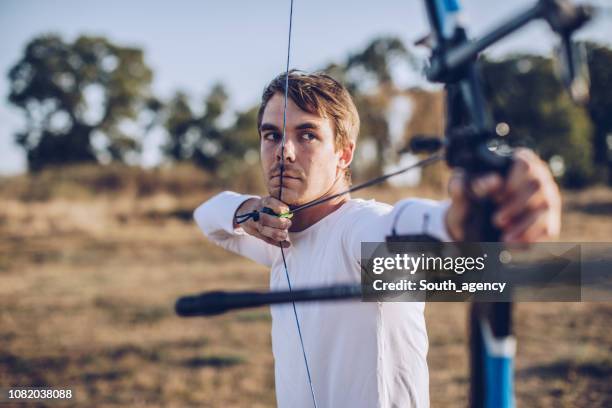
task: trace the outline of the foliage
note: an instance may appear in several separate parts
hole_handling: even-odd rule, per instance
[[[256,162],[258,157],[257,112],[257,108],[253,108],[243,112],[238,112],[230,125],[222,126],[221,121],[223,115],[227,113],[228,96],[222,84],[215,84],[205,99],[203,104],[202,113],[197,113],[191,106],[187,94],[178,92],[166,106],[166,112],[165,127],[167,131],[167,142],[163,148],[165,157],[175,162],[190,161],[202,168],[215,174],[222,180],[226,181],[243,172],[248,167]]]
[[[257,106],[236,113],[229,110],[229,96],[222,83],[215,84],[200,104],[194,104],[189,94],[178,92],[164,103],[151,95],[150,86],[153,72],[145,65],[142,49],[116,46],[102,37],[80,37],[71,44],[56,36],[40,36],[28,44],[22,57],[10,71],[11,89],[9,100],[25,112],[27,127],[15,137],[26,152],[30,170],[39,170],[51,165],[90,162],[136,163],[144,135],[154,126],[161,125],[166,134],[166,142],[162,147],[163,157],[170,162],[190,162],[213,174],[223,183],[239,178],[250,188],[261,188],[257,176],[259,141],[256,126]],[[494,119],[510,124],[511,144],[532,146],[546,160],[562,158],[565,168],[561,180],[565,186],[580,187],[606,178],[612,183],[612,92],[606,92],[612,85],[612,49],[587,42],[591,98],[585,110],[572,104],[554,75],[553,62],[548,58],[531,55],[512,55],[499,60],[483,60],[483,76]],[[417,57],[397,37],[381,37],[375,39],[340,62],[330,64],[322,69],[347,86],[353,96],[361,117],[360,146],[371,148],[367,155],[357,156],[352,169],[359,179],[382,173],[397,157],[397,141],[391,138],[392,105],[397,98],[405,98],[410,103],[410,116],[405,124],[404,139],[408,140],[416,134],[443,134],[443,103],[440,92],[415,88],[405,89],[396,83],[394,74],[399,66],[417,72],[422,68]]]
[[[393,37],[383,37],[372,40],[362,51],[350,55],[345,64],[346,70],[349,71],[356,69],[361,70],[360,74],[363,76],[372,76],[378,86],[393,83],[391,71],[392,61],[397,58],[410,58],[410,55],[400,39]],[[358,83],[363,81],[363,78],[353,80],[353,88],[358,88]]]
[[[382,173],[385,166],[397,157],[395,153],[389,151],[390,142],[389,115],[390,104],[394,96],[401,92],[394,81],[392,69],[396,64],[404,62],[406,66],[414,68],[417,64],[415,56],[407,49],[399,38],[393,37],[381,37],[373,40],[363,49],[353,53],[342,63],[329,64],[324,70],[345,85],[351,93],[360,116],[361,124],[358,148],[368,143],[374,147],[374,158],[370,162],[364,163],[355,162],[352,166],[356,168],[354,172],[364,178],[368,178]]]
[[[608,184],[612,186],[612,73],[612,50],[604,46],[593,43],[586,43],[587,54],[587,58],[591,83],[590,90],[590,98],[587,108],[594,128],[593,135],[594,157],[596,165],[602,168],[603,172],[607,177]]]
[[[16,141],[26,152],[30,170],[39,170],[49,165],[84,162],[109,161],[132,162],[140,149],[140,129],[150,126],[151,120],[143,120],[144,112],[155,112],[160,104],[151,97],[149,87],[152,77],[152,70],[144,63],[142,50],[114,45],[104,38],[80,36],[74,43],[67,43],[57,36],[49,35],[33,39],[26,47],[22,58],[10,69],[9,76],[11,87],[9,101],[24,111],[27,121],[26,128],[16,135]]]
[[[485,90],[491,104],[492,113],[496,121],[507,123],[511,128],[510,143],[517,145],[526,145],[536,150],[546,161],[555,156],[563,157],[565,170],[561,180],[567,187],[581,187],[593,181],[594,173],[590,121],[584,109],[573,104],[554,75],[552,61],[544,57],[529,55],[516,55],[497,61],[483,60],[483,69]]]

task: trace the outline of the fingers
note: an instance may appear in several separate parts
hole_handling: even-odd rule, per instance
[[[505,181],[500,174],[493,173],[485,174],[476,178],[472,183],[471,188],[475,196],[479,198],[490,197],[495,201],[499,203],[506,201],[513,196],[523,192],[526,186],[533,187],[529,185],[535,182],[543,184],[549,183],[554,183],[551,175],[543,161],[531,150],[523,148],[518,148],[513,155],[513,164]],[[537,184],[536,188],[541,187]]]
[[[471,189],[474,195],[479,198],[491,197],[494,201],[499,202],[503,200],[506,193],[505,185],[503,178],[499,174],[491,173],[476,178],[471,184]]]
[[[449,192],[452,202],[445,219],[447,229],[451,237],[455,240],[462,240],[464,237],[464,225],[469,213],[471,207],[471,203],[474,198],[481,198],[490,197],[497,201],[501,201],[504,192],[503,188],[504,184],[503,180],[498,174],[488,174],[475,179],[467,189],[466,177],[465,173],[460,170],[455,170],[449,183]]]
[[[542,160],[531,150],[524,148],[517,148],[513,155],[513,164],[507,177],[506,188],[508,194],[515,194],[523,189],[525,182],[532,180],[537,180],[544,181],[549,179],[552,180],[552,176],[550,176],[546,166]]]
[[[261,198],[261,208],[258,208],[260,212],[264,207],[267,207],[274,211],[277,214],[281,214],[289,212],[289,208],[286,204],[279,200],[273,197],[267,197]]]
[[[256,223],[258,232],[263,236],[273,240],[277,242],[280,241],[284,241],[288,239],[288,230],[264,225],[262,223],[260,219],[260,222]]]
[[[524,217],[511,224],[508,228],[504,229],[504,233],[502,239],[506,242],[513,242],[532,243],[541,240],[550,238],[550,234],[548,232],[548,218],[547,210],[543,208],[534,211],[526,213]]]
[[[465,176],[464,172],[460,170],[455,170],[452,174],[451,178],[449,182],[449,194],[452,200],[464,201],[468,199],[465,196],[465,191],[464,187],[465,183]]]
[[[251,220],[244,224],[243,228],[248,234],[256,237],[272,245],[280,247],[286,248],[290,246],[287,230],[281,230],[271,227],[263,225],[259,222],[256,222]]]
[[[259,238],[272,245],[279,247],[288,248],[290,245],[288,238],[282,239],[276,234],[269,231],[264,231],[260,232],[258,230],[255,234],[251,234]]]
[[[447,215],[447,225],[454,238],[463,236],[462,230],[466,219],[469,215],[470,201],[476,198],[489,198],[496,202],[498,208],[492,220],[495,225],[501,229],[505,241],[526,243],[557,238],[560,232],[561,220],[561,198],[559,190],[547,166],[533,151],[526,149],[518,149],[515,153],[512,167],[506,179],[496,174],[489,174],[477,177],[466,189],[465,177],[461,175],[453,176],[449,185],[449,193],[452,199],[452,204]]]
[[[259,219],[258,223],[263,226],[268,227],[275,229],[282,230],[288,230],[291,225],[291,220],[288,218],[281,218],[277,216],[271,215],[261,212],[259,214]]]
[[[288,231],[291,225],[291,220],[287,218],[282,218],[262,212],[263,208],[269,208],[277,214],[285,213],[289,211],[289,207],[279,200],[272,197],[265,197],[260,199],[254,209],[260,213],[257,222],[252,219],[243,224],[243,228],[247,233],[256,237],[272,245],[286,248],[290,246]]]
[[[539,240],[556,238],[560,231],[561,197],[558,188],[547,166],[533,151],[524,148],[515,150],[514,157],[514,163],[506,183],[506,196],[494,217],[494,223],[504,231],[504,240],[516,242],[534,242]]]
[[[451,237],[455,240],[463,240],[463,224],[469,208],[469,200],[465,191],[465,174],[459,170],[453,171],[449,184],[448,191],[452,201],[449,210],[446,215],[445,220],[447,229]]]
[[[535,211],[545,206],[545,197],[538,183],[533,181],[527,183],[522,190],[514,194],[508,194],[510,198],[500,206],[494,217],[493,221],[495,225],[501,228],[505,227],[523,212]]]

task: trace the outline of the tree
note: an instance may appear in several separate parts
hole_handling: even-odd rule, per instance
[[[191,108],[188,96],[183,93],[177,93],[171,101],[167,104],[165,126],[168,133],[167,141],[163,148],[164,155],[172,161],[191,161],[200,167],[208,171],[215,172],[217,176],[230,178],[244,169],[243,164],[252,165],[252,157],[257,157],[258,151],[257,120],[257,107],[236,114],[233,122],[229,125],[223,126],[220,119],[226,115],[228,98],[227,92],[222,84],[215,84],[204,100],[202,110],[199,114]]]
[[[167,106],[167,116],[165,124],[168,134],[168,140],[163,149],[165,156],[175,161],[191,160],[204,169],[215,172],[220,163],[220,157],[224,149],[224,143],[222,130],[218,122],[226,107],[228,97],[224,88],[221,84],[216,84],[204,100],[203,113],[199,115],[191,109],[187,95],[181,92],[177,93]]]
[[[526,145],[536,150],[546,161],[556,156],[563,158],[565,170],[561,180],[566,187],[580,187],[592,182],[594,177],[593,154],[590,121],[584,109],[574,105],[554,75],[552,61],[544,57],[529,55],[514,55],[498,61],[483,60],[483,73],[486,93],[492,108],[492,113],[496,121],[509,124],[511,132],[509,141],[515,145]]]
[[[593,137],[594,149],[594,158],[597,165],[603,168],[607,178],[607,182],[612,186],[612,73],[612,50],[602,45],[591,43],[586,43],[587,57],[589,68],[589,73],[591,82],[590,91],[590,98],[587,108],[594,127]]]
[[[361,51],[351,54],[343,64],[331,64],[325,70],[346,86],[352,95],[360,115],[361,124],[360,135],[362,139],[361,145],[371,144],[374,148],[375,159],[367,165],[356,163],[357,170],[362,176],[367,177],[381,173],[390,161],[389,157],[396,158],[395,154],[389,154],[390,139],[388,118],[390,105],[394,97],[402,94],[394,82],[392,68],[396,62],[405,62],[406,66],[415,69],[418,64],[415,57],[408,51],[400,39],[393,37],[381,37],[373,40]]]
[[[371,76],[375,81],[377,86],[393,83],[392,64],[401,60],[406,62],[408,66],[416,70],[421,69],[416,57],[408,51],[401,40],[395,37],[381,37],[373,40],[360,52],[350,55],[345,65],[347,71],[358,69],[361,76],[356,82],[363,82],[364,77]]]
[[[9,78],[11,85],[9,101],[24,111],[26,118],[26,128],[16,135],[16,141],[26,151],[29,169],[35,171],[50,165],[84,162],[111,161],[131,162],[137,159],[140,148],[141,137],[154,122],[155,113],[161,106],[152,96],[149,88],[153,74],[144,61],[142,49],[116,46],[104,38],[82,36],[72,43],[64,42],[59,36],[49,35],[33,39],[26,47],[22,58],[10,69]]]

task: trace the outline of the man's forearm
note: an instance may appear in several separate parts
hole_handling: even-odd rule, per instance
[[[236,216],[241,214],[245,214],[253,211],[254,209],[254,205],[257,201],[257,198],[253,197],[246,200],[238,207],[233,216],[232,222],[233,224],[234,229],[239,228],[240,226],[236,221]]]
[[[244,203],[249,201],[253,196],[239,194],[230,191],[226,191],[216,195],[200,205],[194,212],[194,219],[204,234],[210,237],[213,235],[224,234],[232,234],[236,227],[233,219]]]

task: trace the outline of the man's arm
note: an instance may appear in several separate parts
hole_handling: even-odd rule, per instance
[[[427,199],[413,198],[402,200],[395,204],[391,213],[387,216],[389,225],[388,235],[394,234],[401,235],[427,235],[444,242],[454,241],[447,225],[446,218],[451,204],[451,200],[438,201]]]
[[[236,213],[242,213],[245,204],[253,200],[258,200],[257,197],[227,191],[216,195],[199,206],[194,212],[194,218],[199,228],[209,240],[226,249],[246,257],[267,266],[271,266],[274,259],[273,247],[265,242],[246,233],[242,227],[234,222]]]
[[[387,204],[378,203],[373,200],[367,202],[358,207],[353,212],[345,214],[342,222],[344,247],[348,257],[358,264],[361,260],[361,242],[384,242],[388,236],[393,234],[402,235],[428,235],[443,241],[452,241],[445,224],[445,216],[451,202],[445,201],[441,202],[427,199],[411,198],[397,202],[393,207]],[[358,267],[355,277],[356,282],[360,279]]]
[[[477,179],[473,184],[474,193],[482,197],[491,196],[498,204],[498,209],[492,221],[501,229],[505,239],[510,242],[521,242],[525,243],[557,239],[560,228],[561,201],[558,188],[547,166],[531,150],[521,149],[515,153],[513,166],[507,180],[495,175],[490,175]],[[394,233],[398,235],[428,235],[445,242],[462,240],[463,236],[463,222],[468,213],[469,205],[463,175],[456,174],[449,186],[451,200],[437,201],[422,199],[406,199],[395,204],[393,208],[370,210],[354,216],[345,236],[349,252],[354,259],[360,260],[361,242],[383,242],[386,237]]]

